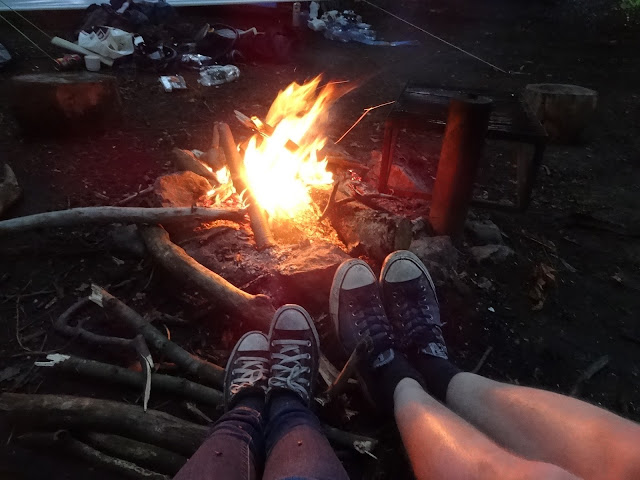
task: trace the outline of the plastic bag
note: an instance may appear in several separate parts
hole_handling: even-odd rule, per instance
[[[92,33],[80,32],[78,38],[78,45],[98,54],[108,58],[115,59],[130,55],[134,52],[133,34],[113,27],[101,27]]]
[[[0,45],[0,69],[2,69],[12,58],[10,54],[6,48],[1,44]]]
[[[215,65],[213,66],[205,67],[201,69],[199,83],[204,86],[216,86],[236,80],[240,75],[240,71],[235,65],[228,65],[224,66],[220,65]]]

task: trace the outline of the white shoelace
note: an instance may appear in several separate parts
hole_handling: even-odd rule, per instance
[[[243,366],[232,370],[232,375],[235,376],[238,372],[240,376],[234,379],[230,386],[230,391],[233,395],[243,388],[253,386],[259,381],[267,376],[268,370],[266,367],[267,359],[260,357],[238,357],[237,362]]]
[[[279,353],[273,353],[274,364],[272,366],[271,378],[269,380],[269,387],[277,387],[286,388],[297,393],[306,399],[309,394],[309,379],[302,376],[310,371],[310,367],[303,367],[299,361],[310,358],[310,354],[303,354],[300,350],[300,346],[309,346],[309,342],[305,340],[274,340],[273,345],[282,345]]]

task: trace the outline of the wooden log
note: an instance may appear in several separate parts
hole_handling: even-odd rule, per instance
[[[143,411],[141,407],[106,400],[59,395],[24,394],[4,393],[0,395],[0,412],[7,412],[10,422],[15,425],[45,429],[72,429],[76,431],[98,431],[117,434],[142,442],[159,446],[190,457],[209,434],[209,428],[179,419],[168,414],[154,410]],[[361,453],[370,453],[377,444],[377,440],[327,426],[322,426],[329,441],[342,446],[352,448]]]
[[[543,83],[527,85],[523,93],[523,98],[543,125],[551,141],[562,143],[572,143],[579,139],[580,135],[595,113],[599,93],[590,89],[575,85]]]
[[[251,225],[258,250],[262,250],[274,246],[276,243],[272,236],[264,210],[260,207],[246,182],[246,173],[243,161],[239,154],[229,126],[224,123],[219,123],[218,128],[221,145],[224,153],[234,186],[237,192],[246,191],[246,198],[249,205],[248,210]]]
[[[33,449],[56,449],[72,456],[78,457],[84,460],[93,466],[110,471],[124,477],[136,480],[170,480],[169,476],[149,470],[129,461],[113,457],[102,452],[76,439],[68,432],[64,430],[50,433],[29,433],[22,435],[17,438],[18,443]]]
[[[168,339],[132,309],[97,285],[92,285],[92,293],[89,299],[103,308],[143,336],[150,346],[167,357],[187,373],[193,375],[207,384],[222,387],[224,379],[224,369],[190,354],[180,346]]]
[[[44,429],[66,429],[96,431],[118,434],[146,443],[162,447],[189,457],[195,452],[206,436],[208,431],[207,427],[200,426],[180,419],[166,413],[150,409],[145,412],[142,407],[108,400],[60,395],[23,394],[3,393],[0,397],[0,412],[6,412],[11,422],[16,425]]]
[[[351,255],[366,255],[378,260],[383,260],[389,253],[401,249],[408,249],[412,239],[412,228],[411,223],[407,218],[372,209],[357,202],[341,203],[330,210],[329,215],[330,222],[338,234],[339,238],[345,243]]]
[[[116,77],[86,72],[80,73],[52,73],[30,74],[17,76],[12,79],[10,99],[13,111],[20,125],[25,132],[36,135],[71,135],[92,130],[101,130],[115,123],[120,118],[122,107]]]
[[[35,362],[36,366],[49,368],[69,374],[82,376],[110,383],[139,388],[145,388],[145,373],[134,371],[114,365],[67,355],[51,354],[47,356],[48,362]],[[203,403],[214,406],[222,405],[224,401],[222,392],[179,377],[154,373],[151,376],[151,390],[156,391],[161,391],[185,397]]]
[[[144,226],[140,231],[148,250],[156,262],[175,277],[178,281],[193,285],[214,302],[223,310],[246,322],[252,328],[268,331],[271,320],[275,311],[270,298],[264,295],[252,295],[241,290],[197,262],[181,248],[171,242],[166,231],[160,227],[154,226]]]
[[[157,208],[121,207],[103,206],[105,207],[85,207],[37,214],[0,221],[0,235],[21,232],[41,228],[48,228],[117,223],[146,223],[153,224],[192,219],[211,222],[217,220],[225,220],[239,222],[243,222],[245,212],[241,210],[203,208],[197,207]]]
[[[79,435],[79,439],[90,446],[107,454],[136,464],[142,467],[164,474],[174,476],[186,462],[187,458],[169,450],[146,443],[139,442],[119,435],[108,434],[96,432],[88,432]]]
[[[172,151],[174,158],[174,162],[177,168],[182,171],[190,171],[206,178],[211,182],[213,186],[217,185],[218,183],[216,176],[197,158],[188,150],[183,150],[175,147]]]

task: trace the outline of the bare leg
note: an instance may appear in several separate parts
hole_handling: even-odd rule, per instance
[[[640,425],[579,400],[546,391],[499,383],[471,373],[460,373],[453,377],[447,389],[446,402],[449,407],[501,445],[527,458],[555,464],[587,480],[608,479],[640,479]]]
[[[399,382],[394,392],[394,408],[395,418],[417,479],[421,480],[445,478],[451,480],[461,479],[468,480],[499,479],[510,480],[514,479],[577,480],[575,476],[553,465],[523,459],[503,449],[425,392],[415,380],[406,378]]]

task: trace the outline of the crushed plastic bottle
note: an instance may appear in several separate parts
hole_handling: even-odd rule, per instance
[[[240,71],[235,65],[214,65],[212,66],[205,67],[200,70],[200,77],[198,81],[202,86],[215,86],[234,81],[240,77]]]

